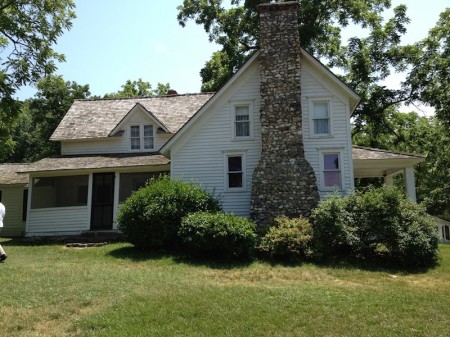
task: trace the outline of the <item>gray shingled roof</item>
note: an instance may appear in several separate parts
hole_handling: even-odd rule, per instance
[[[162,155],[156,154],[110,154],[106,155],[96,155],[74,156],[62,156],[46,158],[29,165],[19,172],[44,172],[53,171],[76,170],[80,170],[109,169],[125,167],[129,168],[131,167],[154,166],[166,165],[170,163],[169,159]]]
[[[55,141],[94,138],[106,138],[110,133],[122,120],[136,104],[140,104],[160,121],[170,132],[175,133],[213,96],[213,93],[202,93],[200,94],[193,94],[162,96],[142,98],[110,99],[84,100],[76,100],[72,105],[57,128],[54,132],[50,139]]]
[[[0,185],[28,184],[29,178],[27,174],[20,174],[16,172],[24,170],[28,167],[28,164],[0,164]]]
[[[386,150],[364,147],[357,146],[353,146],[352,151],[352,158],[358,160],[372,160],[395,159],[416,159],[416,160],[425,158],[425,156],[417,154],[411,154],[398,152],[394,152]]]

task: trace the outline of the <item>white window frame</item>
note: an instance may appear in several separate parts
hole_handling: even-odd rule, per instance
[[[332,116],[333,106],[331,97],[311,97],[307,100],[309,100],[309,115],[310,133],[311,137],[320,138],[328,138],[333,136],[333,120]],[[328,103],[328,133],[315,133],[314,121],[318,118],[315,118],[314,114],[315,110],[315,103]]]
[[[326,149],[319,149],[319,159],[320,181],[320,190],[323,191],[335,191],[333,190],[342,191],[343,189],[343,172],[344,168],[343,161],[343,148],[330,148]],[[329,172],[339,172],[340,186],[332,185],[334,186],[325,186],[325,155],[329,154],[338,155],[339,170],[329,170]]]
[[[254,112],[253,101],[245,100],[247,101],[236,101],[231,103],[231,124],[232,140],[238,141],[247,140],[252,140],[254,137]],[[236,108],[240,107],[244,107],[242,106],[248,107],[249,121],[249,135],[247,136],[236,136]]]
[[[224,152],[224,187],[225,191],[230,192],[245,192],[246,190],[246,184],[247,180],[246,175],[246,156],[245,151],[235,151],[231,152]],[[242,175],[242,187],[230,187],[229,184],[229,175],[230,171],[228,169],[228,159],[231,157],[241,157],[241,163],[242,169],[243,170],[239,171]],[[234,172],[238,172],[236,171],[231,171]]]
[[[128,140],[129,144],[128,147],[129,151],[136,152],[146,152],[153,151],[155,147],[155,129],[154,125],[150,124],[146,124],[140,123],[142,124],[131,124],[129,127],[129,135]],[[132,139],[135,138],[139,138],[139,149],[132,149]],[[133,127],[139,127],[139,137],[132,137],[132,135],[131,131]],[[152,130],[151,136],[146,136],[144,135],[144,131],[146,126],[150,126]],[[150,148],[145,148],[145,139],[152,139],[153,146]]]

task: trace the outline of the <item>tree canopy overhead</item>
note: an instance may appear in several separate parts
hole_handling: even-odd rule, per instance
[[[73,10],[75,6],[73,0],[0,0],[0,139],[2,147],[0,151],[0,157],[6,152],[11,150],[13,145],[9,137],[10,127],[20,110],[20,104],[14,97],[16,90],[25,84],[34,84],[41,78],[52,73],[56,68],[55,61],[64,61],[64,56],[54,51],[53,46],[65,30],[70,29],[75,15]]]
[[[450,122],[450,115],[448,106],[450,47],[449,9],[442,13],[439,21],[427,39],[411,45],[403,45],[400,40],[406,32],[406,27],[410,20],[407,15],[407,8],[404,4],[395,7],[391,18],[385,18],[385,11],[391,7],[391,0],[355,0],[345,1],[327,0],[321,1],[299,0],[299,29],[301,44],[307,51],[344,75],[340,77],[361,96],[362,100],[354,114],[355,124],[354,133],[358,133],[370,122],[381,126],[386,123],[386,113],[391,107],[396,108],[400,103],[425,102],[436,108],[439,116],[444,116]],[[202,91],[217,91],[242,65],[257,48],[259,39],[257,6],[268,0],[232,0],[228,1],[216,0],[184,0],[182,5],[178,7],[178,22],[184,27],[189,20],[203,26],[210,40],[220,45],[221,49],[213,54],[211,58],[200,72],[202,79]],[[401,89],[393,89],[379,84],[393,72],[409,72]],[[351,25],[355,34],[347,41],[342,40],[342,31]]]

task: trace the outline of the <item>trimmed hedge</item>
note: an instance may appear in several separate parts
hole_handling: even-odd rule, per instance
[[[223,212],[212,213],[206,212],[199,212],[190,214],[183,218],[178,234],[185,248],[189,254],[197,256],[201,255],[217,257],[229,259],[248,259],[252,254],[256,244],[255,224],[245,218],[239,217],[233,214],[227,214]]]
[[[274,224],[270,227],[268,231],[262,238],[258,247],[259,250],[262,256],[271,260],[279,260],[296,262],[310,258],[312,255],[311,242],[312,244],[312,227],[308,220],[304,218],[295,218],[279,217],[274,219]]]
[[[332,257],[347,256],[368,260],[374,259],[404,267],[419,267],[428,266],[436,261],[438,254],[438,241],[436,227],[431,217],[428,216],[423,208],[409,200],[406,196],[394,187],[384,186],[380,188],[372,188],[365,193],[357,192],[345,197],[334,196],[320,203],[313,213],[311,219],[313,225],[314,247],[316,256],[326,258]]]
[[[170,180],[170,177],[165,176],[158,179],[151,179],[146,186],[134,192],[121,206],[118,216],[119,229],[125,234],[129,241],[139,248],[145,250],[151,250],[163,248],[172,248],[176,247],[178,242],[177,233],[180,226],[182,217],[190,213],[201,211],[211,211],[215,212],[220,210],[220,202],[210,194],[197,185],[192,182],[183,182],[180,180]]]

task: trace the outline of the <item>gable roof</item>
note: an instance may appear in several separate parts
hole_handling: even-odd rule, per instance
[[[30,165],[28,164],[14,164],[0,164],[0,185],[28,184],[29,178],[27,174],[20,174],[16,172],[24,170]]]
[[[192,94],[161,96],[137,98],[105,99],[77,100],[76,99],[50,138],[54,141],[83,139],[96,138],[106,138],[138,103],[154,118],[170,132],[175,133],[187,122],[189,118],[207,102],[214,95],[211,93],[201,93],[199,94]]]
[[[181,127],[178,131],[160,150],[160,152],[168,156],[173,143],[176,143],[179,138],[188,131],[198,118],[212,105],[221,97],[222,93],[226,92],[242,75],[252,64],[258,60],[261,51],[256,51],[250,58],[228,81],[219,91],[188,120],[186,124]],[[302,48],[300,50],[303,58],[304,57],[320,72],[322,76],[326,78],[339,87],[349,97],[351,104],[350,108],[352,113],[359,103],[360,97],[350,88],[335,75],[324,65]]]

